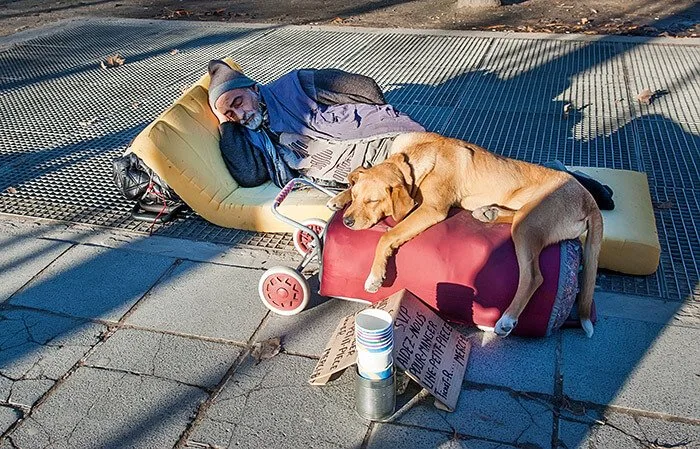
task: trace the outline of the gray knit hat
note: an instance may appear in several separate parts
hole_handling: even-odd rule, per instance
[[[233,89],[250,87],[257,84],[254,80],[250,79],[241,72],[232,68],[222,60],[211,60],[207,68],[211,78],[208,95],[210,107],[214,110],[217,99],[224,93]]]

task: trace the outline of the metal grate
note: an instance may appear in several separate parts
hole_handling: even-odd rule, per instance
[[[648,173],[662,248],[661,267],[654,276],[634,277],[602,272],[597,283],[606,290],[680,300],[700,296],[700,239],[698,230],[700,185],[700,112],[692,100],[700,94],[700,46],[618,43],[605,38],[597,42],[519,38],[494,33],[494,37],[465,33],[381,32],[290,27],[284,28],[202,23],[119,20],[89,20],[0,51],[0,212],[95,224],[148,233],[151,224],[132,221],[129,214],[132,204],[121,199],[111,181],[111,159],[122,153],[131,140],[204,72],[208,59],[232,55],[251,77],[268,83],[291,69],[307,67],[335,67],[373,76],[386,91],[388,100],[430,129],[477,143],[501,154],[535,162],[558,159],[567,164],[639,170]],[[289,234],[262,234],[217,227],[191,213],[173,222],[152,228],[158,235],[223,243],[291,249]],[[128,64],[114,70],[99,70],[98,60],[115,51],[125,56]],[[636,95],[644,87],[669,90],[650,106],[637,104]],[[574,107],[567,116],[562,115],[567,102]]]

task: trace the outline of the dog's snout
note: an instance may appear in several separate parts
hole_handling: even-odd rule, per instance
[[[343,222],[346,226],[350,228],[354,225],[355,221],[353,217],[349,216],[347,216],[343,218]]]

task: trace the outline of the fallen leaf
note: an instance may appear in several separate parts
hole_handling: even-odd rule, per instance
[[[251,354],[255,359],[257,364],[264,360],[270,359],[280,353],[281,347],[281,340],[278,336],[264,341],[256,343],[253,347]]]
[[[16,194],[17,192],[17,191],[14,187],[10,186],[7,188],[7,192],[11,194]]]
[[[399,395],[404,394],[410,382],[410,377],[406,374],[402,372],[397,372],[396,377],[396,394]]]
[[[653,93],[649,88],[646,88],[640,92],[637,97],[637,100],[642,103],[649,105],[652,101]]]
[[[125,60],[121,55],[117,53],[109,56],[104,60],[100,62],[101,68],[106,69],[120,66],[124,64]]]
[[[589,19],[584,17],[580,19],[580,23],[583,25],[587,24],[589,21]]]
[[[597,14],[599,12],[595,9],[592,8],[590,9],[593,14]]]
[[[179,50],[177,49],[173,49],[168,53],[171,55],[175,55],[179,53]]]
[[[572,104],[570,103],[565,103],[563,107],[563,118],[566,119],[569,117],[569,114],[572,108]]]
[[[94,117],[86,121],[80,121],[79,124],[80,125],[84,127],[86,127],[90,126],[99,120],[97,117]]]
[[[674,209],[674,205],[673,201],[669,200],[670,201],[658,202],[653,203],[654,208],[660,210]]]
[[[339,24],[343,23],[344,20],[340,17],[336,17],[330,22],[334,24]]]

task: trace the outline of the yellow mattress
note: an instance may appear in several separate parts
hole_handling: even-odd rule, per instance
[[[219,149],[219,139],[218,122],[208,106],[207,90],[210,76],[206,74],[190,88],[171,106],[137,136],[129,149],[137,155],[172,187],[179,196],[196,212],[208,221],[223,227],[263,232],[288,232],[293,229],[276,219],[269,208],[280,190],[270,182],[254,188],[240,188],[228,172]],[[279,210],[284,214],[298,221],[308,218],[328,218],[332,212],[324,206],[328,197],[316,190],[293,191],[283,203]],[[225,59],[231,66],[241,69],[231,59]]]
[[[262,232],[287,232],[293,230],[272,215],[270,207],[279,189],[270,182],[254,188],[241,188],[228,172],[219,149],[218,122],[208,106],[207,91],[210,77],[206,74],[138,135],[130,147],[146,164],[163,178],[190,207],[205,219],[220,226]],[[578,167],[570,167],[582,171],[612,187],[616,206],[615,211],[603,211],[604,227],[604,238],[599,267],[630,274],[645,275],[656,271],[659,261],[660,250],[646,174],[631,171]],[[332,212],[325,207],[327,197],[315,189],[291,192],[279,210],[297,221],[309,218],[328,218]],[[240,69],[231,59],[225,59],[230,65]]]
[[[648,275],[657,271],[660,255],[660,248],[648,183],[645,173],[632,171],[585,167],[568,167],[572,170],[578,170],[611,187],[614,193],[615,209],[611,211],[602,211],[604,226],[604,237],[599,260],[599,267],[634,275]]]

